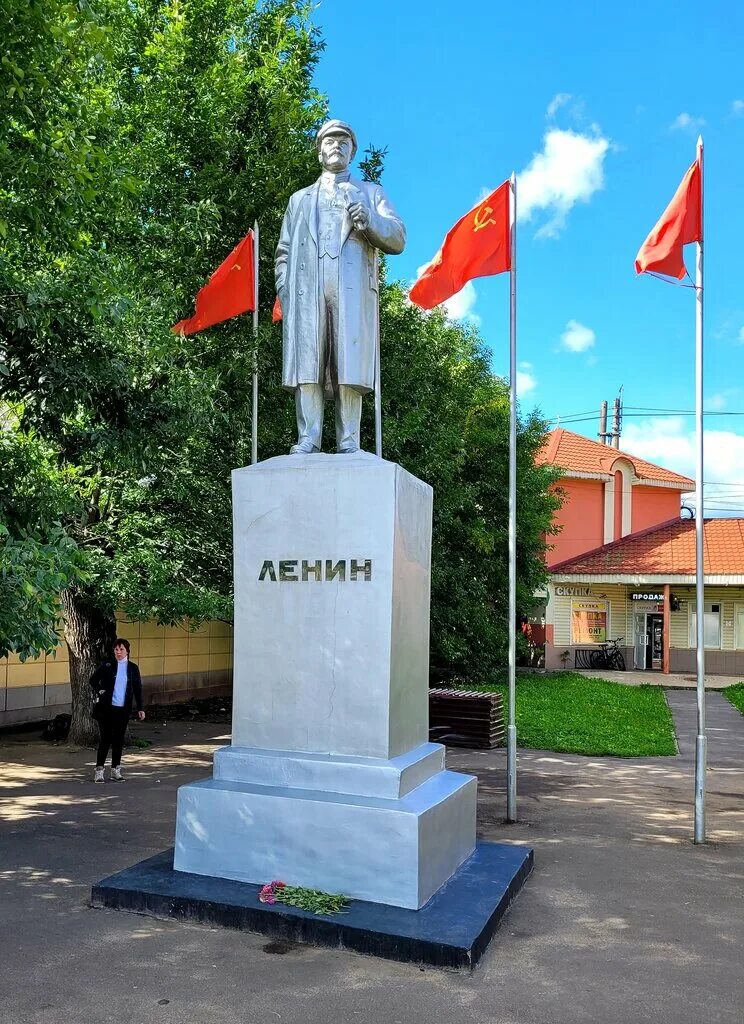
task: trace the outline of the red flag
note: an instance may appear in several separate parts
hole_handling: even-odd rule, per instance
[[[701,179],[700,166],[697,159],[687,171],[672,200],[638,252],[635,262],[636,273],[652,272],[682,280],[686,274],[683,256],[683,248],[686,243],[702,241],[701,194]]]
[[[250,231],[210,277],[206,285],[199,290],[195,302],[195,313],[191,318],[181,321],[172,327],[173,332],[189,335],[255,308],[254,249],[253,231]]]
[[[281,321],[283,318],[283,312],[280,299],[277,294],[275,301],[272,311],[272,321],[275,323]]]
[[[412,302],[426,309],[430,309],[456,294],[472,278],[498,274],[509,270],[511,266],[509,202],[510,182],[506,181],[456,223],[446,236],[439,251],[412,287],[409,296]]]

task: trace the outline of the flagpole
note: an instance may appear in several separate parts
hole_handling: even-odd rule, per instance
[[[374,272],[377,277],[378,282],[375,351],[375,394],[374,398],[375,420],[375,453],[378,458],[382,458],[382,435],[381,412],[381,355],[380,334],[379,281],[377,259],[375,260]]]
[[[705,814],[706,810],[705,780],[707,749],[705,714],[705,624],[704,509],[703,482],[704,478],[703,389],[703,299],[704,292],[703,255],[704,238],[703,221],[704,210],[703,141],[700,135],[697,144],[697,158],[700,176],[700,239],[696,245],[696,277],[695,284],[696,306],[696,525],[696,651],[697,677],[697,726],[695,772],[694,843],[706,842]]]
[[[516,336],[516,225],[517,190],[516,176],[513,172],[510,181],[509,206],[510,258],[510,379],[509,430],[509,507],[508,527],[509,549],[508,584],[509,589],[508,634],[509,641],[508,656],[508,716],[507,739],[507,822],[517,822],[516,734],[516,701],[515,686],[516,664],[516,512],[517,454],[517,359]]]
[[[254,237],[254,293],[253,326],[254,349],[253,356],[252,391],[252,417],[251,440],[251,464],[255,465],[257,461],[258,404],[258,361],[257,356],[258,334],[258,304],[259,282],[259,229],[258,222],[254,221],[253,231]]]

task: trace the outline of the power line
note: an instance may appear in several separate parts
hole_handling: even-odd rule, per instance
[[[568,419],[579,416],[596,415],[596,410],[591,409],[580,412],[569,414],[565,417],[556,417],[562,419]]]
[[[681,416],[693,416],[697,414],[693,411],[689,410],[648,410],[641,412],[634,412],[625,414],[641,418],[652,417],[665,417],[670,415]],[[744,411],[738,411],[704,410],[704,416],[720,416],[724,417],[731,416],[744,416]]]
[[[705,507],[718,507],[722,508],[727,507],[740,508],[742,503],[735,501],[717,501],[714,497],[705,502]]]
[[[729,481],[716,481],[704,480],[705,485],[706,484],[725,487],[730,488],[741,488],[744,492],[744,483],[732,483]]]
[[[650,412],[673,413],[689,413],[694,414],[696,410],[682,409],[673,409],[662,407],[629,406],[627,408],[635,410],[633,411]],[[711,412],[718,412],[721,414],[726,414],[726,410],[711,410]]]
[[[695,416],[694,411],[671,410],[665,411],[633,412],[623,411],[623,418],[628,417],[645,419],[656,418],[664,418],[670,415],[685,416]],[[579,416],[572,418],[560,416],[552,418],[547,422],[556,424],[591,422],[598,419],[597,413],[591,415]],[[713,416],[724,417],[739,417],[744,416],[744,411],[705,411],[704,416],[709,417]]]

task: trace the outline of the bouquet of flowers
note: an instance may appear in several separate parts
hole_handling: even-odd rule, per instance
[[[273,880],[262,887],[259,893],[259,901],[265,904],[273,905],[279,902],[317,914],[327,915],[342,912],[349,902],[348,897],[338,894],[330,894],[317,890],[301,887],[287,886],[282,880]]]

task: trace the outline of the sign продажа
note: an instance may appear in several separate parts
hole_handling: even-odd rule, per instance
[[[603,643],[607,638],[608,624],[608,607],[606,601],[571,601],[571,641],[574,645]]]

